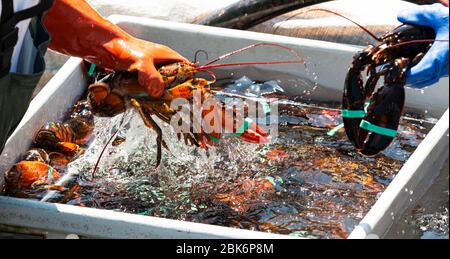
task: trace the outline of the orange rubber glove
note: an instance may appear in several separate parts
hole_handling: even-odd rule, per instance
[[[50,48],[61,53],[82,58],[100,67],[117,71],[138,72],[140,84],[147,89],[148,94],[152,97],[158,98],[164,93],[164,86],[163,81],[155,66],[160,65],[177,62],[189,62],[186,59],[176,52],[165,46],[141,40],[131,36],[112,23],[105,19],[84,0],[55,0],[52,8],[46,16],[44,22],[52,37]]]

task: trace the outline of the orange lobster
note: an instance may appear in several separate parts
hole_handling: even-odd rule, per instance
[[[215,100],[215,96],[210,87],[215,82],[215,75],[207,70],[222,67],[253,65],[298,64],[305,64],[301,59],[295,61],[251,62],[212,65],[218,61],[246,50],[260,46],[273,46],[287,50],[299,57],[297,53],[287,47],[276,44],[266,43],[259,43],[224,55],[202,66],[196,64],[176,63],[160,67],[159,71],[165,83],[166,90],[161,98],[157,100],[148,97],[144,88],[140,85],[136,74],[126,73],[119,73],[107,74],[104,78],[89,86],[89,93],[88,97],[95,115],[111,117],[124,112],[128,103],[138,111],[146,126],[156,131],[157,135],[157,168],[160,164],[162,159],[162,147],[168,148],[162,137],[162,130],[151,115],[154,115],[165,123],[170,124],[176,115],[180,114],[180,110],[175,110],[170,106],[174,100],[180,99],[187,100],[190,106],[202,104],[209,100]],[[200,118],[204,119],[213,113],[221,118],[222,125],[207,125],[212,127],[219,126],[227,132],[238,133],[239,138],[247,142],[256,143],[265,143],[269,141],[268,134],[255,123],[247,119],[238,120],[234,117],[236,110],[227,110],[223,105],[219,107],[205,108],[201,110]],[[183,119],[180,126],[189,127],[189,132],[184,131],[178,134],[179,140],[183,135],[185,143],[205,149],[213,145],[222,137],[224,130],[215,129],[206,133],[202,126],[186,124]],[[214,80],[210,81],[195,76],[198,72],[203,72],[212,76]],[[191,108],[188,114],[192,122],[195,115]],[[233,121],[232,126],[227,125],[226,121]],[[246,112],[247,106],[241,107]],[[194,98],[197,93],[199,98]]]
[[[5,174],[6,186],[6,193],[13,196],[25,198],[29,197],[28,192],[36,191],[40,189],[50,189],[55,188],[54,183],[56,181],[60,178],[60,173],[47,163],[49,163],[49,156],[44,150],[38,149],[34,149],[27,152],[22,161],[18,163],[9,171]]]

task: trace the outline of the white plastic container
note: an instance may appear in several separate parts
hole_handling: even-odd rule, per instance
[[[209,53],[210,58],[259,42],[270,42],[290,46],[308,60],[308,73],[303,67],[296,65],[245,68],[233,69],[235,79],[245,75],[258,80],[266,80],[279,79],[290,94],[298,94],[311,87],[314,78],[318,76],[318,88],[311,97],[318,100],[337,101],[341,99],[344,78],[353,56],[360,47],[302,39],[168,22],[156,20],[113,15],[110,19],[135,36],[170,46],[192,60],[196,51],[201,49]],[[253,239],[270,238],[288,238],[283,236],[236,229],[107,211],[56,204],[50,204],[4,197],[0,197],[0,229],[5,228],[20,232],[39,233],[51,237],[64,237],[69,234],[101,238],[249,238]],[[448,79],[443,79],[439,84],[424,91],[408,90],[407,97],[407,108],[419,112],[428,111],[429,115],[442,118],[415,152],[370,212],[352,234],[350,238],[369,238],[382,237],[387,233],[393,222],[425,192],[448,158],[448,131],[449,125],[448,102]],[[32,102],[29,110],[21,123],[9,140],[0,158],[0,185],[3,185],[3,173],[11,167],[29,147],[34,134],[45,122],[57,120],[80,98],[86,87],[86,70],[79,59],[73,58],[67,63]],[[292,55],[277,48],[266,47],[248,51],[234,57],[228,62],[279,60],[293,60]],[[230,70],[222,69],[217,73],[230,75]]]

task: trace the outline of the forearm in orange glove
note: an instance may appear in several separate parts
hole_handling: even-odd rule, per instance
[[[82,58],[101,67],[119,71],[139,72],[139,83],[145,87],[150,96],[155,97],[160,97],[164,90],[163,80],[154,65],[183,61],[183,62],[189,62],[176,52],[165,46],[137,39],[131,36],[112,23],[105,19],[84,0],[55,0],[54,5],[45,18],[45,24],[52,37],[50,48],[61,53]]]

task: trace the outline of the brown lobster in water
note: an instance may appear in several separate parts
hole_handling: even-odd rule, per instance
[[[91,137],[94,126],[94,119],[89,102],[85,101],[81,101],[76,104],[70,113],[68,120],[63,123],[52,122],[45,125],[39,130],[34,139],[34,145],[36,148],[30,150],[23,156],[22,160],[6,173],[5,177],[6,181],[6,194],[18,197],[31,197],[50,190],[60,190],[64,187],[54,185],[60,177],[60,172],[64,171],[69,163],[75,158],[83,152],[78,145],[86,145]]]
[[[41,149],[32,149],[25,154],[22,161],[13,166],[14,167],[5,174],[6,186],[6,194],[16,197],[27,198],[42,191],[55,188],[53,184],[60,178],[59,172],[50,165],[50,158],[46,151]]]
[[[162,130],[152,116],[155,116],[165,123],[170,125],[173,118],[180,112],[171,108],[172,101],[179,99],[184,99],[188,101],[191,107],[197,102],[203,103],[216,98],[210,87],[216,81],[210,81],[196,76],[197,73],[205,73],[215,77],[213,73],[207,70],[223,67],[254,65],[299,64],[304,63],[297,53],[287,47],[269,43],[259,43],[224,55],[202,66],[196,64],[176,63],[160,67],[159,72],[163,78],[166,90],[161,98],[157,100],[147,96],[144,88],[139,84],[136,74],[128,73],[117,73],[109,74],[101,80],[89,86],[89,94],[88,98],[92,106],[94,113],[100,116],[111,117],[124,112],[128,103],[138,111],[146,126],[156,131],[157,135],[157,168],[160,164],[162,159],[162,147],[168,148],[163,139]],[[234,115],[236,110],[229,111],[223,106],[218,109],[214,107],[202,110],[200,115],[202,120],[211,113],[220,113],[221,123],[220,128],[235,133],[245,125],[243,132],[238,136],[245,141],[260,144],[269,142],[268,135],[255,123],[236,119]],[[213,64],[223,59],[258,46],[272,46],[288,50],[300,59],[295,61],[251,62],[224,64]],[[213,131],[207,134],[203,128],[189,123],[189,131],[177,132],[179,139],[184,138],[185,143],[205,149],[211,146],[221,138],[224,131]],[[199,101],[194,98],[195,92],[200,95]],[[188,116],[192,119],[195,115],[192,110]],[[225,121],[233,121],[231,128]],[[247,106],[239,108],[246,110]],[[187,123],[183,119],[181,124]]]
[[[52,122],[48,123],[41,128],[35,136],[34,143],[37,147],[42,148],[48,151],[65,152],[73,153],[74,154],[80,150],[79,145],[86,145],[90,139],[91,139],[94,127],[94,118],[91,109],[90,103],[86,101],[81,101],[75,105],[70,114],[70,118],[64,123]]]

